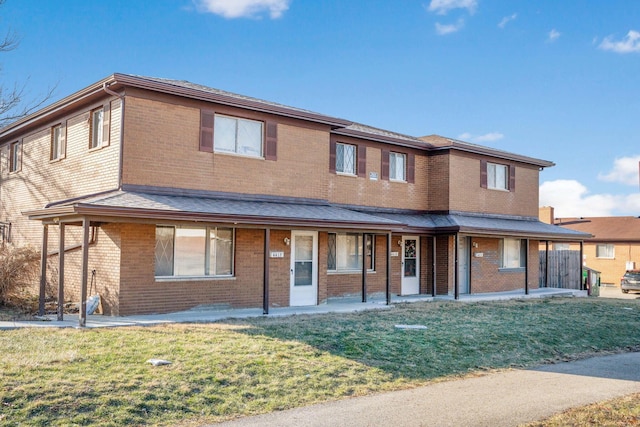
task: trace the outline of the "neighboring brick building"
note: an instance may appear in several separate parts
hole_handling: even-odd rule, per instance
[[[182,81],[115,74],[0,130],[0,230],[5,242],[45,248],[50,281],[60,283],[65,299],[79,300],[90,283],[98,290],[107,313],[118,315],[175,311],[204,304],[255,307],[319,304],[330,298],[354,295],[366,297],[419,294],[453,295],[534,288],[538,286],[538,246],[540,241],[580,241],[584,234],[542,223],[537,218],[539,170],[554,163],[437,136],[415,138],[292,107],[242,96]]]
[[[605,217],[555,218],[553,207],[541,207],[540,212],[540,220],[546,223],[553,224],[592,235],[592,237],[584,238],[583,257],[584,265],[601,272],[601,284],[620,286],[620,280],[627,269],[640,269],[640,218],[631,216]],[[565,249],[578,250],[579,246],[575,244],[563,243],[555,243],[555,249]]]

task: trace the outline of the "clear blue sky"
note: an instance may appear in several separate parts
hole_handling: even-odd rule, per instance
[[[131,0],[89,1],[8,0],[0,9],[0,30],[14,29],[22,38],[18,49],[0,56],[2,84],[27,83],[34,97],[58,82],[56,100],[116,72],[180,79],[311,110],[414,136],[438,134],[555,162],[556,166],[541,172],[541,205],[555,205],[557,216],[640,215],[638,164],[640,160],[640,1],[618,0],[239,0]]]

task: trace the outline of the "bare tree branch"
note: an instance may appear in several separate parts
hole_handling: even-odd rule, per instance
[[[29,77],[26,82],[22,84],[15,83],[8,86],[0,82],[0,128],[5,126],[30,114],[38,109],[51,100],[57,87],[57,83],[47,89],[45,94],[28,100],[26,90]],[[17,32],[13,29],[9,28],[0,40],[0,52],[8,52],[17,48],[20,42],[20,38]],[[5,2],[5,0],[0,0],[0,8]]]

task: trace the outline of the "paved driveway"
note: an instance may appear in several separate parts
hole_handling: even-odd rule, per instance
[[[352,427],[377,426],[474,426],[509,427],[546,418],[564,410],[633,393],[640,392],[640,353],[626,353],[538,367],[534,369],[512,370],[467,379],[447,381],[413,389],[337,401],[252,417],[247,417],[214,426],[241,427],[276,426],[311,427],[348,426]]]
[[[631,292],[626,294],[622,293],[621,289],[618,287],[600,287],[600,297],[605,298],[628,299],[640,299],[640,292],[636,293],[637,292]]]

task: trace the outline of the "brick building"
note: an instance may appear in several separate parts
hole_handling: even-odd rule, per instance
[[[555,218],[553,207],[540,207],[540,221],[585,233],[591,235],[584,239],[583,250],[583,264],[601,273],[601,284],[606,285],[620,286],[620,280],[626,270],[640,269],[640,218],[632,216],[604,217],[572,217]],[[578,250],[579,246],[575,243],[557,242],[552,249],[559,250]]]
[[[454,295],[535,288],[538,284],[538,247],[540,241],[580,241],[584,234],[538,221],[538,172],[554,163],[438,136],[412,137],[297,108],[238,95],[182,81],[115,74],[0,130],[0,232],[5,243],[43,247],[42,293],[46,283],[55,283],[63,299],[84,300],[88,285],[100,294],[106,313],[118,315],[175,311],[206,304],[240,307],[264,307],[320,304],[335,296],[392,297],[399,295]]]

